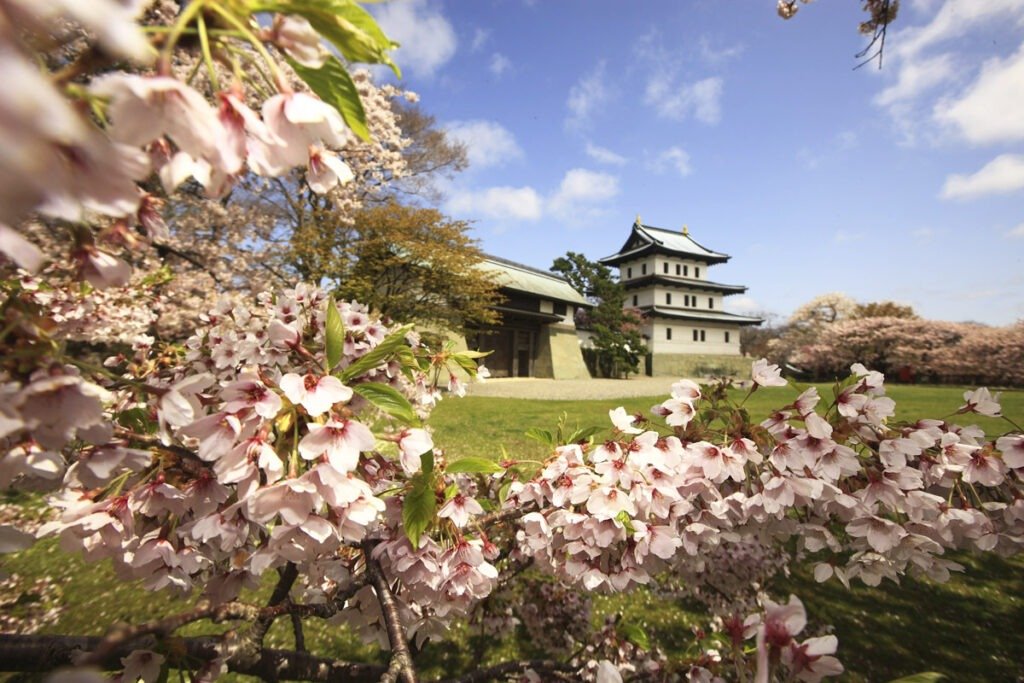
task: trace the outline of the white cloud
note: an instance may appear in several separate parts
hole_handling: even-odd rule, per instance
[[[707,36],[702,36],[698,42],[698,48],[701,60],[710,65],[718,65],[739,57],[744,52],[744,47],[741,43],[727,47],[715,47]]]
[[[605,62],[601,61],[593,71],[583,77],[571,87],[567,99],[566,105],[569,111],[569,115],[566,120],[566,125],[572,128],[580,128],[588,125],[593,111],[609,99],[609,93],[605,84],[606,80],[605,72],[606,68]]]
[[[958,99],[941,101],[935,108],[935,119],[953,126],[970,142],[981,144],[1024,140],[1024,43],[1015,54],[1005,59],[991,59],[984,64],[978,78]]]
[[[981,2],[964,2],[960,0],[946,0],[943,5],[928,24],[922,26],[908,27],[891,36],[886,46],[888,54],[891,45],[893,55],[902,58],[910,58],[935,45],[963,36],[979,25],[997,21],[1016,20],[1019,24],[1024,18],[1024,0],[985,0]]]
[[[475,30],[471,43],[471,51],[476,52],[480,50],[487,42],[490,36],[490,31],[486,29],[477,27]]]
[[[886,107],[917,97],[950,79],[956,72],[953,54],[947,53],[935,57],[918,60],[904,60],[899,63],[897,82],[886,88],[874,98],[875,103],[881,106]]]
[[[667,168],[672,168],[678,172],[683,177],[690,175],[692,171],[689,154],[684,150],[677,146],[673,146],[660,153],[651,165],[652,169],[658,172],[664,171]]]
[[[1007,237],[1017,239],[1024,239],[1024,221],[1012,229],[1006,232],[1005,235]]]
[[[715,124],[721,119],[721,107],[720,103],[723,89],[723,80],[719,77],[706,78],[692,83],[677,81],[671,73],[660,73],[653,76],[648,80],[644,97],[645,103],[653,107],[659,116],[681,121],[691,116],[707,124]]]
[[[763,311],[764,309],[756,300],[749,296],[745,295],[731,296],[725,299],[725,311],[740,314],[749,314]]]
[[[959,0],[918,0],[916,14],[925,18],[925,23],[906,26],[901,15],[900,25],[906,27],[891,32],[885,46],[886,68],[880,72],[888,85],[874,97],[875,104],[887,110],[904,143],[913,144],[920,140],[941,145],[950,138],[945,128],[960,129],[966,138],[987,136],[984,130],[994,124],[997,128],[1014,127],[1010,115],[985,109],[984,99],[993,103],[1000,98],[996,92],[981,93],[973,100],[979,107],[974,107],[969,103],[958,105],[963,96],[953,97],[957,90],[976,76],[981,63],[976,47],[988,44],[990,54],[1004,47],[994,40],[988,40],[986,32],[1024,27],[1024,0],[986,0],[975,2]],[[1019,112],[1023,106],[1018,99],[1015,110]],[[991,121],[998,117],[1003,118],[1002,122]]]
[[[594,144],[588,140],[585,147],[586,154],[597,162],[612,165],[623,165],[628,162],[625,157],[611,150]]]
[[[530,186],[518,187],[500,186],[477,191],[463,191],[453,193],[446,204],[446,211],[452,214],[466,216],[473,218],[479,217],[492,219],[497,221],[510,220],[535,221],[543,215],[543,202],[541,196]]]
[[[489,69],[494,76],[500,77],[507,71],[511,69],[512,63],[510,59],[501,53],[494,53],[491,58]]]
[[[510,221],[536,221],[548,214],[571,225],[578,225],[597,218],[603,213],[607,201],[615,197],[619,192],[618,178],[610,174],[579,168],[574,168],[566,172],[557,189],[545,198],[531,186],[516,187],[504,186],[473,190],[459,190],[451,191],[445,206],[446,212],[459,217],[490,219],[498,223]]]
[[[997,157],[973,174],[969,175],[958,174],[947,177],[940,196],[945,199],[972,199],[987,195],[1008,193],[1024,189],[1024,155],[1004,154]]]
[[[466,145],[467,153],[471,168],[484,168],[498,166],[523,156],[523,152],[512,133],[497,122],[482,120],[453,121],[446,126],[446,133],[456,140]]]
[[[852,233],[840,229],[835,232],[833,236],[833,241],[838,244],[843,244],[862,240],[865,236],[861,233]]]
[[[561,219],[571,222],[578,222],[593,216],[600,209],[600,205],[619,194],[618,178],[610,174],[579,168],[575,168],[568,171],[563,178],[557,190],[550,198],[548,204],[552,213]]]
[[[425,78],[431,77],[454,56],[457,48],[456,33],[447,18],[433,7],[428,7],[426,0],[396,0],[376,7],[374,11],[377,21],[386,34],[402,46],[393,53],[396,62],[403,70]]]

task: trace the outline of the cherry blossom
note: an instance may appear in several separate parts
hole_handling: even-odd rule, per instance
[[[756,385],[768,387],[773,386],[784,386],[788,383],[781,377],[781,372],[778,366],[774,364],[770,364],[764,359],[759,359],[753,363],[752,378]]]
[[[351,399],[353,392],[351,388],[343,385],[341,381],[330,375],[321,377],[311,374],[301,376],[295,373],[287,373],[281,377],[279,385],[287,398],[294,404],[301,404],[311,417],[316,417],[329,411],[335,404],[345,402]]]

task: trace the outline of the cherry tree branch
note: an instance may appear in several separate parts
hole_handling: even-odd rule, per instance
[[[417,683],[417,677],[401,620],[397,604],[386,577],[378,561],[371,556],[376,543],[365,540],[362,545],[369,583],[374,587],[382,612],[392,652],[392,659],[387,671],[380,679],[382,683],[390,683],[400,679],[407,683]]]

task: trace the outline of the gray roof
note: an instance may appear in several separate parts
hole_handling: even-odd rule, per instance
[[[679,256],[687,256],[710,263],[720,263],[730,259],[729,255],[708,249],[683,232],[634,223],[629,238],[616,254],[600,259],[600,262],[613,264],[627,260],[634,256],[640,256],[650,251],[673,254]]]
[[[562,277],[511,261],[493,256],[486,256],[478,267],[492,274],[499,287],[536,296],[540,298],[563,302],[589,308],[593,306]]]
[[[649,316],[685,320],[700,320],[714,322],[735,323],[741,325],[757,325],[763,323],[763,319],[720,311],[697,311],[689,309],[676,309],[654,306],[644,306],[639,309]]]

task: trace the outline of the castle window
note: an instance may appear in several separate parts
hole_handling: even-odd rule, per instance
[[[688,295],[684,295],[684,305],[687,307],[691,306],[690,305],[690,296]]]
[[[713,309],[714,307],[714,301],[713,297],[709,297],[708,300],[709,309]]]
[[[702,330],[700,332],[700,341],[703,342],[705,341],[705,332],[706,331]]]
[[[724,335],[724,339],[726,343],[730,343],[730,332],[725,330]]]
[[[672,301],[672,297],[671,293],[666,293],[666,303],[667,305],[671,305]]]
[[[646,263],[641,265],[641,273],[642,275],[646,275],[647,271],[647,265]]]
[[[669,271],[669,265],[666,261],[663,264],[663,273],[668,275]]]
[[[678,264],[676,264],[675,268],[675,272],[676,276],[679,276],[681,273],[681,266]]]
[[[698,330],[694,329],[693,332],[693,341],[695,341],[695,342],[699,340],[699,334]]]
[[[700,267],[695,267],[695,278],[700,278]]]
[[[684,265],[683,268],[683,275],[687,277],[688,277],[688,265]]]
[[[627,269],[627,279],[632,278],[632,269],[633,268],[629,267]]]
[[[633,305],[634,307],[638,305],[638,297],[637,295],[633,295],[632,299]]]
[[[672,328],[670,327],[666,327],[666,340],[671,340],[672,338]]]
[[[562,302],[554,302],[553,310],[556,315],[565,316],[567,313],[567,304]]]

